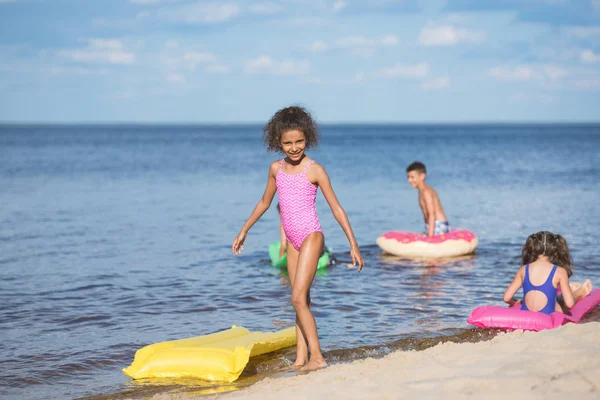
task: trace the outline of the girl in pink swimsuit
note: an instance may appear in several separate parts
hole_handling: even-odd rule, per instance
[[[325,169],[305,154],[305,149],[317,146],[319,135],[318,128],[309,113],[301,107],[288,107],[278,111],[263,128],[263,137],[268,150],[282,152],[285,158],[271,163],[265,192],[232,244],[233,254],[240,254],[249,230],[270,206],[276,192],[278,193],[283,227],[288,243],[287,250],[288,258],[287,265],[292,291],[291,302],[296,312],[296,325],[297,345],[296,360],[293,366],[307,370],[322,368],[326,366],[320,347],[315,319],[310,309],[310,289],[316,273],[319,258],[324,245],[324,235],[317,216],[315,202],[319,186],[334,215],[350,242],[350,253],[354,266],[358,265],[358,272],[362,269],[364,262],[346,214],[336,197]]]

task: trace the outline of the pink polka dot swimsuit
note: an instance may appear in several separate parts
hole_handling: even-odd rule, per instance
[[[295,249],[299,250],[303,242],[308,235],[314,232],[319,232],[323,233],[316,211],[316,199],[317,187],[309,181],[306,175],[307,170],[314,161],[312,159],[305,168],[302,173],[294,174],[288,174],[283,171],[283,166],[284,160],[280,160],[280,168],[276,176],[276,184],[278,193],[282,224],[287,238]]]

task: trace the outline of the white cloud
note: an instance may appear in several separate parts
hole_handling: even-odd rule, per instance
[[[363,72],[359,72],[354,74],[352,80],[354,83],[358,83],[363,81],[365,77],[365,73]]]
[[[287,75],[298,75],[307,74],[310,69],[310,65],[308,62],[304,61],[284,60],[278,64],[275,70],[276,74]]]
[[[547,93],[523,92],[515,92],[511,95],[511,99],[516,102],[539,102],[549,104],[554,103],[558,100],[556,96],[551,95]]]
[[[211,52],[183,48],[178,44],[174,43],[170,43],[166,46],[166,50],[160,54],[160,63],[168,70],[170,74],[180,75],[184,71],[196,71],[201,66],[205,72],[214,73],[225,73],[230,71],[230,67],[221,61],[218,56]]]
[[[580,52],[580,61],[583,63],[591,64],[600,63],[600,54],[596,54],[593,50],[587,49]]]
[[[421,85],[421,88],[425,90],[437,90],[445,88],[449,86],[450,78],[446,76],[444,77],[438,77],[430,79],[424,80]]]
[[[197,2],[176,7],[166,7],[152,11],[145,11],[138,14],[138,17],[143,18],[153,17],[173,22],[179,22],[191,24],[206,24],[224,22],[233,19],[241,13],[240,9],[236,4],[218,3],[213,3]]]
[[[561,79],[569,75],[569,72],[565,69],[559,66],[547,65],[542,68],[543,72],[544,72],[545,76],[554,81]]]
[[[307,74],[310,70],[310,64],[305,61],[286,60],[278,61],[268,56],[263,55],[251,60],[246,61],[244,65],[244,72],[251,74],[261,74],[284,75],[302,75]]]
[[[485,33],[481,31],[475,31],[462,28],[458,28],[448,25],[435,26],[431,24],[429,24],[422,28],[419,34],[419,43],[425,46],[453,46],[462,43],[479,43],[485,41]]]
[[[69,58],[75,61],[95,63],[124,64],[132,64],[135,59],[135,55],[131,52],[125,50],[121,41],[112,39],[90,39],[86,48],[71,50],[61,50],[58,54],[64,57]]]
[[[400,42],[398,38],[394,35],[386,35],[379,40],[380,44],[384,46],[394,46],[399,44]]]
[[[572,91],[595,91],[600,89],[600,73],[596,68],[592,68],[581,66],[572,66],[568,68],[557,65],[521,65],[512,67],[502,66],[496,67],[489,70],[488,74],[492,77],[501,81],[527,83],[527,91],[538,89],[545,91],[567,90]],[[527,96],[527,100],[536,100],[543,101],[539,96],[536,98]],[[517,100],[523,95],[519,94],[513,99]],[[515,85],[515,87],[524,87],[521,85]]]
[[[394,34],[389,34],[378,38],[370,38],[360,35],[347,36],[336,39],[330,43],[327,43],[321,40],[314,41],[308,48],[310,52],[324,52],[333,49],[340,49],[349,50],[354,55],[362,57],[370,57],[375,54],[376,48],[380,47],[395,46],[400,43],[399,39]]]
[[[198,64],[203,64],[203,65],[217,62],[219,58],[212,53],[208,52],[201,52],[187,51],[183,56],[183,60],[187,67],[192,70],[195,70]]]
[[[528,81],[533,79],[537,76],[532,67],[524,65],[518,66],[512,68],[508,67],[496,67],[492,68],[488,71],[489,75],[497,79],[505,81]]]
[[[430,71],[430,66],[426,63],[423,62],[421,63],[411,65],[399,64],[389,67],[385,67],[378,70],[377,75],[381,77],[390,78],[400,77],[401,78],[418,78],[416,79],[424,78],[429,75]]]
[[[462,13],[456,12],[454,13],[450,13],[445,15],[443,19],[444,22],[450,24],[459,24],[463,25],[472,22],[474,18],[472,14],[466,13]]]
[[[568,0],[536,0],[539,2],[551,5],[562,5],[567,4]]]
[[[332,23],[331,19],[325,17],[321,15],[316,16],[291,16],[288,18],[282,18],[279,20],[275,20],[271,23],[275,26],[279,28],[288,29],[295,26],[306,28],[314,30],[319,29],[326,29],[330,28]]]
[[[178,84],[185,83],[186,81],[186,79],[184,75],[178,74],[172,73],[174,74],[169,74],[165,77],[166,79],[169,83]]]
[[[272,67],[274,63],[271,57],[267,56],[259,56],[258,58],[250,60],[246,62],[244,67],[246,72],[252,73],[267,69]]]
[[[600,90],[600,77],[596,77],[596,78],[591,77],[589,78],[585,78],[579,79],[574,82],[574,87],[577,89],[586,91],[589,90]]]
[[[280,12],[284,9],[282,6],[272,2],[265,2],[261,3],[257,3],[250,5],[249,9],[251,13],[266,15],[271,15],[276,14]]]
[[[357,47],[371,46],[373,44],[373,40],[368,39],[363,36],[356,35],[358,36],[350,36],[337,39],[334,43],[336,47],[342,48]]]
[[[333,5],[333,12],[336,13],[340,11],[346,7],[347,5],[346,1],[341,0],[337,0]]]
[[[218,64],[210,64],[205,67],[205,71],[207,72],[214,73],[227,73],[231,71],[231,69],[229,65],[217,63]]]
[[[358,57],[366,58],[370,58],[374,56],[376,51],[376,49],[371,47],[359,47],[351,49],[351,54]]]
[[[57,75],[80,76],[95,76],[106,75],[108,71],[86,68],[75,66],[45,66],[41,68],[41,72],[46,73],[52,75]]]
[[[333,44],[333,47],[342,48],[370,47],[383,46],[393,46],[399,44],[399,39],[394,35],[389,34],[380,38],[367,38],[361,35],[349,36],[336,39]]]
[[[164,0],[129,0],[130,3],[142,5],[149,5],[156,4],[166,1]]]
[[[325,42],[318,40],[316,41],[315,41],[311,44],[310,49],[313,52],[323,52],[328,50],[330,48],[329,47]]]
[[[338,75],[334,77],[326,77],[328,78],[310,76],[305,79],[304,82],[315,85],[326,86],[351,86],[359,84],[365,81],[368,77],[367,73],[361,72],[357,72],[350,76]]]
[[[591,39],[595,38],[600,37],[600,26],[585,26],[587,27],[579,26],[571,27],[563,29],[567,36],[572,37],[578,39]]]
[[[520,65],[512,67],[500,66],[489,69],[488,74],[492,77],[504,81],[551,81],[553,83],[570,75],[569,71],[560,66],[552,65],[535,66],[531,65]]]

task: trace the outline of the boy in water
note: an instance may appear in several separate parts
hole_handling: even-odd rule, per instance
[[[423,213],[425,225],[425,234],[428,236],[441,235],[449,232],[450,228],[436,191],[425,182],[426,176],[426,167],[422,162],[415,161],[406,168],[408,183],[419,191],[419,204]]]

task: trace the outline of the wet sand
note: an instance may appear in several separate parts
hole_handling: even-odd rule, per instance
[[[551,331],[501,333],[490,341],[474,343],[444,343],[422,351],[398,351],[380,359],[366,359],[347,364],[334,365],[322,370],[291,377],[267,378],[244,390],[207,397],[215,400],[254,399],[364,399],[429,398],[482,398],[489,399],[522,398],[533,399],[564,398],[569,395],[571,399],[600,399],[600,322],[591,322],[584,324],[570,324]],[[155,399],[206,398],[188,395],[155,395]]]

